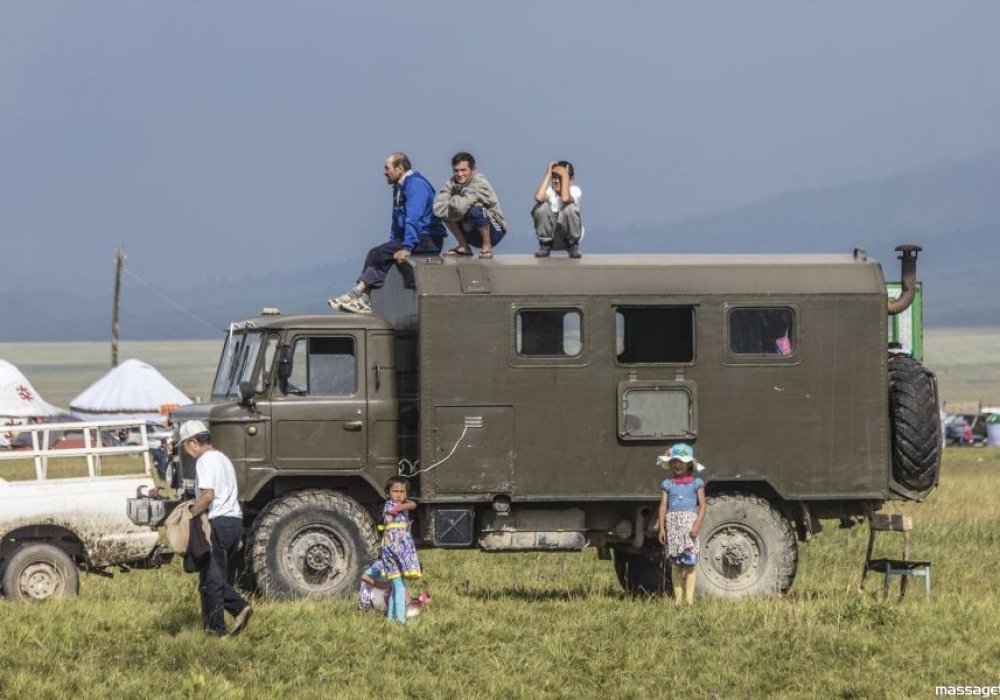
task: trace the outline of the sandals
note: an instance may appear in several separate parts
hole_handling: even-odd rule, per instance
[[[466,257],[470,257],[474,254],[467,249],[460,246],[456,246],[442,254],[446,256]],[[481,251],[478,256],[479,259],[492,259],[493,255],[492,249],[487,251]]]

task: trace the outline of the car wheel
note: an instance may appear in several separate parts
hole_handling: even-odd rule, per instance
[[[5,596],[10,600],[40,602],[48,599],[75,596],[79,589],[79,578],[76,564],[68,554],[58,547],[47,544],[30,544],[20,548],[10,557],[5,568],[3,578],[3,588]]]

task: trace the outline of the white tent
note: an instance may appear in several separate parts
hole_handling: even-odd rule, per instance
[[[10,418],[23,419],[46,416],[54,416],[64,412],[62,410],[44,401],[38,393],[19,370],[12,364],[0,358],[0,418]]]
[[[71,401],[70,409],[73,414],[85,420],[108,420],[117,419],[157,421],[161,419],[160,407],[166,405],[188,405],[192,401],[166,379],[152,366],[135,359],[128,359],[102,377]]]

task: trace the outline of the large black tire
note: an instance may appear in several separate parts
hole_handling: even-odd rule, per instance
[[[56,546],[41,543],[22,546],[9,559],[4,570],[3,581],[3,592],[10,601],[27,601],[38,602],[50,599],[68,597],[77,595],[79,588],[79,577],[76,564],[68,554]]]
[[[934,376],[918,361],[907,355],[894,355],[889,358],[888,364],[892,462],[894,481],[908,489],[924,495],[937,484],[941,456],[941,425]]]
[[[614,564],[615,572],[622,587],[633,596],[650,596],[667,594],[672,592],[669,565],[665,571],[663,557],[648,553],[634,553],[616,549],[614,553]]]
[[[269,504],[256,518],[248,543],[250,565],[258,591],[264,596],[280,599],[341,597],[349,594],[355,587],[362,571],[376,555],[377,537],[374,521],[358,503],[344,494],[327,490],[305,490],[287,494]]]
[[[728,598],[785,594],[793,583],[797,568],[798,555],[796,539],[790,523],[763,498],[749,494],[729,493],[708,498],[707,511],[700,530],[701,555],[697,569],[696,589],[699,594]]]

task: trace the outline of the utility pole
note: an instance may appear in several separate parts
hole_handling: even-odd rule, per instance
[[[118,346],[120,330],[119,315],[119,309],[121,282],[121,276],[125,258],[125,254],[123,246],[119,245],[116,250],[116,264],[114,288],[113,301],[112,326],[111,355],[111,365],[113,369],[118,366]]]

